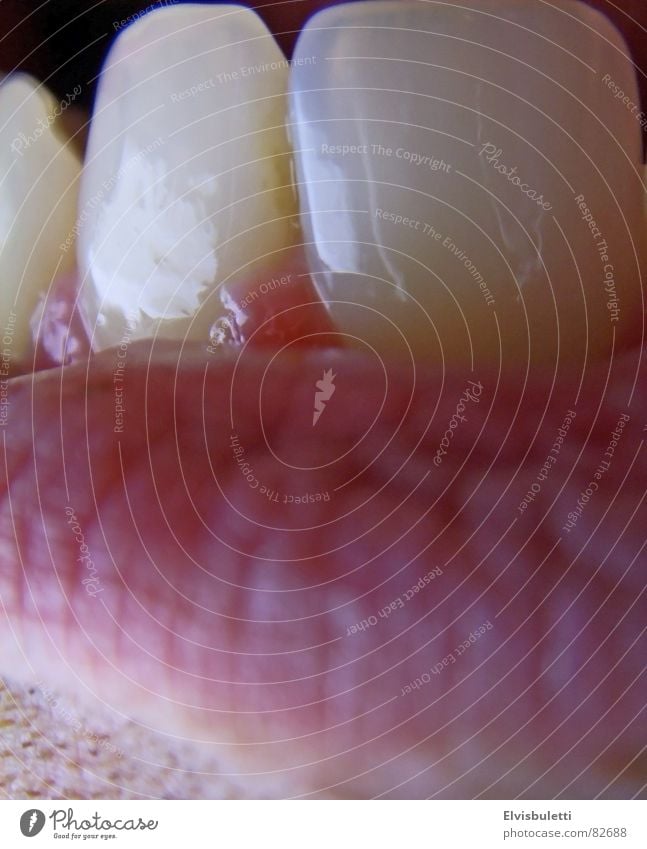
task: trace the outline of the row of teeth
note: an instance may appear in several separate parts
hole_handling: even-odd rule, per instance
[[[8,77],[0,86],[0,318],[11,331],[16,357],[28,348],[30,315],[56,276],[79,264],[79,299],[95,350],[154,335],[208,341],[211,326],[222,312],[221,286],[234,278],[262,276],[291,245],[304,244],[314,284],[342,332],[381,353],[398,349],[431,358],[600,356],[640,338],[643,310],[641,273],[645,223],[640,108],[634,68],[621,37],[604,17],[580,3],[549,5],[520,0],[488,0],[472,10],[464,6],[392,2],[351,3],[320,12],[305,27],[289,64],[256,13],[238,6],[185,5],[154,10],[119,35],[102,74],[83,168],[55,120],[57,105],[43,87],[23,76]]]

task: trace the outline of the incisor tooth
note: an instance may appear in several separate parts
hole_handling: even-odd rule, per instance
[[[640,259],[644,236],[640,123],[616,92],[622,89],[633,103],[639,102],[634,70],[622,38],[604,17],[577,1],[549,4],[512,0],[486,0],[469,9],[466,5],[371,2],[335,6],[313,17],[299,38],[290,80],[290,106],[303,221],[315,283],[339,325],[382,351],[394,347],[430,358],[544,360],[608,355],[611,347],[639,340],[643,313]],[[300,56],[319,55],[316,66],[299,64]]]
[[[63,138],[57,120],[57,105],[51,93],[26,74],[7,77],[0,86],[0,335],[3,339],[2,373],[7,372],[12,359],[21,359],[26,353],[31,340],[29,320],[42,292],[46,292],[56,274],[69,270],[74,262],[74,252],[65,248],[75,223],[80,162],[68,141]]]
[[[208,342],[210,325],[224,312],[217,287],[231,276],[248,276],[254,264],[276,263],[276,252],[298,240],[298,217],[285,124],[287,61],[257,14],[238,6],[183,5],[157,10],[140,19],[119,36],[103,72],[93,118],[81,190],[79,252],[82,303],[95,349],[110,347],[124,339],[153,336],[200,338]]]

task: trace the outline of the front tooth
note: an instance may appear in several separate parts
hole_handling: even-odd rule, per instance
[[[60,107],[45,88],[27,75],[20,74],[6,78],[0,86],[0,333],[3,339],[2,373],[6,373],[10,361],[26,356],[31,339],[29,320],[41,294],[47,291],[55,275],[69,270],[74,264],[74,251],[70,249],[73,240],[80,162],[68,141],[62,137],[57,117]]]
[[[546,360],[608,354],[611,348],[639,338],[642,316],[640,254],[644,236],[640,123],[616,91],[639,103],[633,67],[621,37],[604,17],[580,3],[559,6],[514,0],[488,0],[473,9],[445,4],[370,2],[337,6],[315,15],[299,38],[290,83],[290,103],[303,225],[315,282],[340,326],[380,351],[395,347],[434,359],[498,358]]]
[[[103,73],[93,118],[81,191],[79,253],[81,301],[96,350],[109,347],[124,339],[156,335],[209,339],[209,327],[222,312],[218,287],[231,276],[249,276],[254,265],[276,264],[276,255],[299,236],[296,197],[291,178],[291,160],[285,128],[287,61],[257,14],[238,6],[183,5],[157,10],[137,21],[118,38]]]

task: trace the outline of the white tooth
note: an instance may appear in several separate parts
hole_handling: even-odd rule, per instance
[[[74,262],[74,251],[68,249],[75,223],[80,162],[69,143],[62,136],[56,117],[60,109],[53,97],[44,87],[28,76],[21,74],[5,78],[0,88],[0,335],[4,338],[2,368],[4,374],[11,359],[19,359],[25,355],[30,342],[29,320],[41,293],[46,292],[54,276],[71,268]]]
[[[249,275],[251,264],[261,264],[298,238],[298,214],[285,126],[288,63],[257,14],[239,6],[185,5],[160,9],[138,20],[117,39],[103,72],[91,128],[80,199],[79,265],[82,279],[81,299],[95,349],[116,345],[123,339],[155,336],[208,338],[209,325],[223,312],[217,287],[231,275]]]
[[[305,239],[314,243],[309,257],[318,288],[340,325],[382,351],[391,345],[407,347],[389,322],[394,322],[417,354],[454,359],[468,357],[499,358],[499,331],[504,358],[554,359],[558,345],[567,358],[607,354],[612,347],[640,338],[642,294],[638,260],[644,239],[640,123],[617,91],[622,90],[630,103],[639,104],[634,70],[622,38],[602,15],[580,3],[556,5],[515,0],[487,0],[470,9],[466,5],[375,2],[340,5],[316,14],[299,37],[290,80],[290,107]],[[579,195],[597,227],[590,230],[576,201]]]

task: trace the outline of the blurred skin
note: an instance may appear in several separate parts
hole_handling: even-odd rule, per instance
[[[4,445],[4,495],[0,508],[2,672],[14,680],[44,680],[69,691],[87,688],[100,701],[170,735],[203,741],[237,776],[242,795],[315,795],[411,797],[629,798],[644,795],[644,581],[645,507],[647,399],[643,350],[624,352],[603,365],[528,377],[521,367],[427,374],[342,349],[317,308],[302,307],[303,293],[279,305],[298,319],[267,330],[266,315],[253,317],[252,344],[208,354],[196,347],[154,343],[130,344],[122,382],[127,411],[123,431],[115,434],[114,352],[12,379]],[[639,0],[608,8],[632,45],[647,46],[647,11]],[[264,9],[266,19],[289,40],[317,5],[299,2]],[[624,417],[628,417],[611,463],[572,529],[563,530]],[[569,410],[578,412],[540,493],[523,511],[519,506],[553,447]],[[314,384],[330,368],[337,384],[316,428],[312,427]],[[446,428],[471,379],[472,400],[440,464],[435,462]],[[79,560],[79,541],[70,530],[70,508],[93,560],[92,574]],[[11,39],[6,67],[19,63],[32,42]],[[295,350],[296,327],[316,335],[310,348]],[[318,492],[330,498],[300,504],[293,499]],[[9,19],[25,14],[9,2]]]

